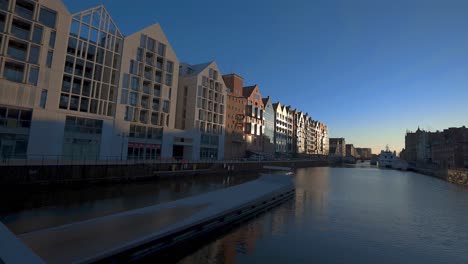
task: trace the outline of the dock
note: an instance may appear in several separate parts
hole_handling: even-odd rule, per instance
[[[38,262],[27,262],[31,263],[89,263],[103,262],[124,263],[138,261],[147,256],[153,255],[168,249],[176,247],[179,243],[198,237],[250,217],[275,206],[294,196],[295,190],[291,177],[283,175],[264,175],[257,180],[231,187],[183,199],[84,221],[19,235],[19,239],[32,250],[31,255],[38,256]]]

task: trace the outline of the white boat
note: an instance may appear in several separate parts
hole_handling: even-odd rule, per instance
[[[383,149],[381,152],[378,159],[378,166],[381,168],[393,168],[393,165],[397,158],[394,153],[390,151],[388,146],[387,144],[385,152]]]

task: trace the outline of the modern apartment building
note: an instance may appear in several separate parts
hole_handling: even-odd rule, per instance
[[[224,147],[225,155],[225,159],[237,159],[244,158],[246,154],[246,145],[244,132],[245,120],[245,112],[247,103],[247,99],[243,97],[243,78],[236,74],[223,75],[223,79],[228,91],[227,94],[226,113],[225,132],[225,142]]]
[[[93,159],[127,159],[152,160],[176,157],[181,145],[187,145],[188,138],[201,141],[207,139],[194,136],[188,132],[175,129],[179,68],[179,60],[159,25],[153,25],[126,37],[121,33],[104,6],[99,6],[71,15],[62,2],[54,0],[12,0],[0,2],[0,87],[0,154],[3,158],[80,160]],[[216,122],[212,113],[213,124],[206,130],[222,133],[224,107],[218,103]],[[220,158],[219,150],[201,153],[198,147],[196,155],[182,155],[196,160],[202,155]],[[217,144],[212,136],[207,142]],[[223,86],[217,86],[218,90],[223,94]],[[212,100],[225,100],[219,96]]]
[[[245,124],[245,130],[244,128],[246,143],[246,150],[257,154],[263,152],[263,144],[264,122],[264,107],[262,98],[257,84],[253,86],[248,86],[243,88],[243,96],[247,101],[245,113],[246,117]]]
[[[196,65],[191,65],[184,63],[180,64],[179,89],[178,96],[176,128],[182,130],[194,132],[196,138],[192,147],[198,154],[194,153],[191,158],[198,159],[224,159],[224,147],[226,103],[227,92],[226,87],[219,69],[215,61]],[[176,150],[182,154],[184,152],[183,145]]]
[[[274,139],[275,145],[275,153],[279,156],[283,156],[291,153],[292,147],[293,121],[287,107],[286,106],[282,106],[280,102],[278,102],[272,105],[275,111],[275,135]]]
[[[329,141],[329,154],[333,156],[342,157],[344,157],[346,154],[346,146],[345,139],[343,138],[330,138]]]
[[[356,150],[353,144],[346,144],[346,157],[354,157],[354,158],[358,157],[357,154]]]
[[[120,138],[122,147],[114,152],[121,152],[123,159],[152,160],[172,157],[173,143],[168,141],[164,142],[163,137],[167,131],[173,129],[175,124],[178,83],[179,61],[159,24],[155,24],[124,38],[125,44],[122,55],[120,85],[119,102],[116,114],[115,130],[116,136]]]
[[[295,110],[293,111],[294,115],[294,136],[293,140],[294,144],[294,153],[299,154],[306,154],[306,142],[307,132],[305,115],[300,111]]]

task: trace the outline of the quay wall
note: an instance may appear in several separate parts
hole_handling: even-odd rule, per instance
[[[296,168],[326,166],[330,164],[325,160],[292,160],[290,161],[235,162],[193,163],[154,163],[123,165],[110,164],[92,165],[60,165],[56,166],[52,165],[24,166],[0,166],[0,186],[4,187],[18,185],[37,185],[87,183],[114,182],[125,182],[154,179],[168,179],[180,176],[193,176],[212,173],[234,173],[258,171],[262,171],[264,166],[280,166]]]

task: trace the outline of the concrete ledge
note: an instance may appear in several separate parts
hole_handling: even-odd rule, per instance
[[[24,234],[20,236],[21,240],[31,248],[48,263],[89,263],[99,261],[126,263],[161,251],[175,246],[179,243],[234,222],[280,203],[294,195],[294,185],[290,176],[280,175],[266,175],[257,180],[220,190],[163,204],[143,208],[71,224]]]
[[[35,254],[12,233],[2,224],[0,222],[0,263],[10,264],[9,263],[15,264],[17,263],[40,264],[45,263]]]

